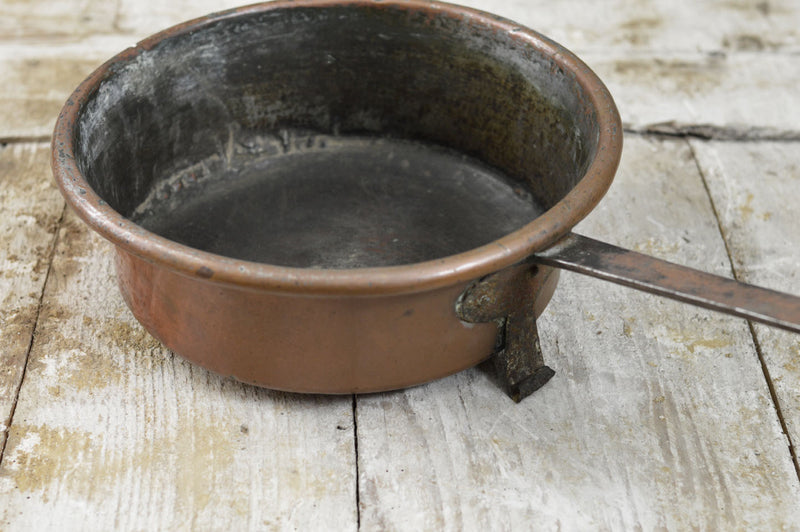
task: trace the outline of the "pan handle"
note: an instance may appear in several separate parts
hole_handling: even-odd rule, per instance
[[[536,253],[530,258],[533,262],[581,273],[633,288],[795,332],[800,334],[800,297],[795,296],[743,283],[665,261],[576,234],[571,233],[548,249]]]

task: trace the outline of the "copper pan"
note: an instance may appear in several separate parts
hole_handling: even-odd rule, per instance
[[[594,73],[573,54],[540,34],[493,15],[458,6],[415,0],[303,0],[255,5],[199,18],[164,31],[113,57],[78,87],[60,113],[53,140],[53,171],[66,200],[89,225],[114,244],[120,290],[137,319],[172,351],[211,370],[259,386],[300,392],[345,393],[394,389],[429,381],[474,365],[493,354],[512,395],[518,399],[543,384],[553,373],[542,361],[534,322],[556,288],[558,266],[800,332],[800,299],[675,266],[575,235],[570,230],[597,205],[612,181],[622,150],[621,122],[610,94]]]

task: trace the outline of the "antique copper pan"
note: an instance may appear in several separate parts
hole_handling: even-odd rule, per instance
[[[596,206],[612,181],[622,150],[621,122],[610,94],[593,72],[569,51],[535,32],[489,14],[462,7],[418,0],[308,0],[255,5],[205,17],[168,29],[113,57],[79,86],[60,113],[53,140],[53,170],[66,200],[89,225],[114,244],[120,290],[137,319],[169,348],[206,368],[256,385],[301,392],[344,393],[395,389],[427,381],[476,365],[494,352],[511,394],[517,399],[542,385],[552,375],[539,350],[535,322],[555,288],[559,266],[800,332],[800,299],[682,268],[574,235],[570,229]]]

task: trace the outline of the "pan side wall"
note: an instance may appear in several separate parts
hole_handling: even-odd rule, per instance
[[[455,315],[454,302],[467,285],[461,285],[408,295],[361,297],[319,297],[295,296],[235,288],[179,275],[128,253],[117,249],[116,264],[120,288],[126,302],[146,329],[179,355],[217,373],[259,386],[296,392],[335,393],[369,392],[401,388],[439,378],[477,364],[493,352],[497,329],[495,324],[465,324]]]

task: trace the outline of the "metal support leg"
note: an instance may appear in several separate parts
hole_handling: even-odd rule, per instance
[[[474,323],[495,321],[501,324],[498,345],[494,360],[498,377],[503,383],[509,396],[517,403],[544,385],[556,373],[545,365],[539,339],[534,307],[538,291],[550,271],[527,265],[520,265],[486,277],[469,288],[460,299],[457,309],[460,319]]]
[[[531,312],[510,314],[506,319],[505,332],[505,347],[494,355],[495,368],[498,376],[505,385],[508,395],[517,403],[540,388],[555,375],[555,371],[545,365],[536,324],[536,319]]]

